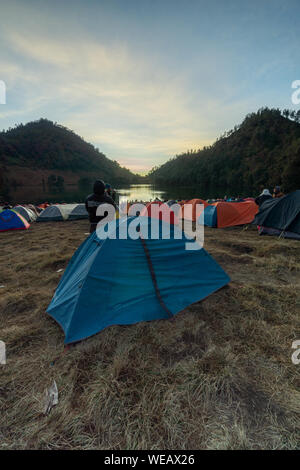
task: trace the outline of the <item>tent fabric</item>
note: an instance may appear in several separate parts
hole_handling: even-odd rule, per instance
[[[100,241],[95,232],[86,239],[73,256],[61,280],[47,311],[60,325],[65,333],[65,343],[75,342],[95,334],[109,326],[131,324],[139,322],[168,318],[168,314],[159,301],[156,292],[143,243],[137,233],[137,239],[108,238]],[[173,316],[190,304],[201,300],[227,284],[230,280],[225,272],[203,248],[189,251],[185,249],[185,242],[196,243],[185,237],[184,233],[176,225],[167,225],[172,228],[171,239],[144,239],[155,275],[158,289],[165,306]],[[124,218],[116,221],[116,230],[112,230],[111,234],[116,232],[123,226],[127,231],[129,225],[135,218]],[[141,232],[148,227],[151,221],[149,217],[139,217]],[[160,220],[161,231],[166,223]],[[183,239],[178,239],[180,234]]]
[[[85,204],[79,204],[74,207],[74,208],[70,213],[68,220],[69,220],[88,219],[88,213],[86,209]]]
[[[244,202],[217,202],[205,208],[203,216],[199,217],[198,222],[211,227],[215,227],[222,228],[252,223],[256,214],[258,211],[258,206],[252,201],[248,201]],[[216,208],[215,212],[211,207],[211,206]]]
[[[131,204],[126,200],[120,200],[119,207],[121,214],[128,214],[129,212],[130,206]]]
[[[143,210],[142,210],[140,215],[143,216],[156,218],[172,224],[179,224],[179,221],[177,217],[173,211],[172,211],[168,205],[162,202],[154,201],[155,202],[148,203]]]
[[[191,199],[193,200],[185,201],[183,205],[181,205],[181,209],[179,213],[179,218],[183,219],[188,220],[196,221],[199,217],[200,216],[202,211],[203,211],[203,207],[197,208],[197,205],[201,205],[205,207],[204,208],[208,206],[207,202],[201,199]]]
[[[217,227],[217,207],[214,205],[208,205],[200,215],[198,219],[198,223],[206,226],[213,227]]]
[[[294,233],[296,232],[283,231],[278,229],[261,226],[258,226],[258,229],[259,235],[269,235],[276,236],[284,238],[300,240],[300,234]]]
[[[29,209],[37,216],[39,212],[36,206],[32,204],[27,204],[26,207],[27,208]]]
[[[57,205],[52,205],[47,207],[41,212],[37,218],[36,222],[58,221],[62,221],[67,220],[72,211],[74,210],[77,205],[78,204],[55,204]]]
[[[132,203],[127,203],[127,213],[129,217],[135,217],[136,215],[136,206],[139,205],[147,206],[150,203],[148,202],[137,201]],[[121,212],[124,213],[124,210]]]
[[[253,223],[261,226],[278,229],[278,230],[283,231],[292,232],[300,235],[300,190],[297,190],[280,198],[275,198],[267,200],[261,205]]]
[[[166,203],[169,207],[177,203],[177,201],[173,200],[168,200]]]
[[[19,205],[14,207],[13,210],[19,214],[29,223],[35,221],[37,217],[35,213],[30,209]]]
[[[258,211],[258,208],[255,202],[248,201],[246,202],[240,202],[232,203],[220,202],[216,204],[217,208],[217,227],[219,228],[240,225],[251,223],[254,219],[255,216]]]
[[[17,230],[23,230],[28,229],[30,225],[21,215],[14,211],[9,209],[5,209],[7,210],[3,210],[0,214],[0,231]]]

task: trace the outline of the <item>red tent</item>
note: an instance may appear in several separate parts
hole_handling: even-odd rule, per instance
[[[162,202],[158,201],[154,201],[147,204],[143,211],[142,211],[140,215],[142,216],[146,216],[150,217],[157,218],[166,222],[177,225],[179,221],[175,214],[170,208],[168,205]]]
[[[201,199],[191,199],[193,200],[185,201],[181,208],[179,212],[179,218],[183,218],[181,219],[196,221],[199,217],[203,209],[209,205],[207,202]],[[197,207],[197,205],[202,205],[202,210],[201,207]]]

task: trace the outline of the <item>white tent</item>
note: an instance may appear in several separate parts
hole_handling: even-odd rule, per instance
[[[30,223],[36,220],[37,217],[35,213],[30,209],[26,207],[18,205],[13,208],[13,210],[19,214],[29,223]]]
[[[68,220],[87,219],[88,217],[88,213],[86,210],[85,204],[77,204],[71,212],[68,218]]]
[[[41,212],[37,218],[36,222],[57,221],[62,221],[67,220],[69,216],[72,211],[77,205],[78,204],[57,204],[55,205],[51,205],[49,206]]]

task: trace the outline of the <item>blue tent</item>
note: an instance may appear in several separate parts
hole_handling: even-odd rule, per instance
[[[0,214],[0,231],[17,230],[28,229],[30,225],[29,224],[22,216],[14,211],[9,209],[4,209]]]
[[[171,317],[192,303],[203,299],[229,282],[229,277],[204,249],[185,250],[185,242],[196,243],[185,237],[181,229],[171,225],[171,239],[162,239],[161,235],[165,222],[159,220],[160,230],[158,239],[146,239],[137,235],[136,239],[129,238],[125,239],[111,237],[121,229],[121,224],[127,224],[126,231],[133,218],[116,220],[116,230],[112,229],[109,238],[101,241],[95,232],[88,237],[78,249],[71,260],[61,280],[47,311],[61,326],[65,333],[65,343],[76,342],[92,335],[111,325],[132,324],[139,322]],[[141,234],[148,227],[151,219],[147,217],[141,217]]]
[[[208,206],[204,208],[198,219],[198,223],[206,226],[213,227],[217,227],[217,206],[213,205],[208,205]]]

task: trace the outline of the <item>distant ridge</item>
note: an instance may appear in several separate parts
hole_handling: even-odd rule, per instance
[[[46,119],[42,119],[25,124],[21,124],[0,133],[0,196],[1,190],[10,183],[12,173],[17,172],[14,181],[15,185],[22,179],[22,184],[26,183],[22,177],[22,172],[19,168],[24,168],[24,175],[28,173],[25,168],[31,171],[37,170],[40,182],[41,170],[57,170],[61,176],[65,172],[74,173],[74,181],[78,181],[81,175],[92,174],[98,175],[106,181],[113,183],[131,183],[140,181],[142,177],[134,174],[129,170],[120,166],[117,162],[109,159],[91,144],[86,142],[71,130],[63,126]]]
[[[226,133],[222,136],[210,147],[206,147],[201,150],[184,153],[173,158],[158,168],[153,168],[148,175],[151,182],[160,184],[195,185],[199,188],[199,197],[221,197],[225,195],[245,195],[255,194],[263,188],[272,188],[276,185],[283,185],[283,189],[288,192],[300,188],[300,112],[275,109],[261,108],[258,112],[247,115],[241,125]]]

